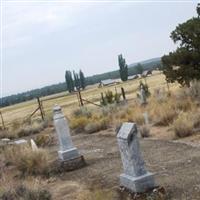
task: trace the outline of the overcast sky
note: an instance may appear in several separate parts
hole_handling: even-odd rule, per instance
[[[169,36],[171,31],[175,29],[176,25],[183,22],[196,15],[196,6],[198,1],[169,3],[125,2],[104,2],[60,3],[62,2],[51,3],[43,1],[32,3],[24,2],[10,2],[8,0],[3,2],[2,13],[2,21],[1,26],[3,34],[3,62],[1,88],[1,96],[4,96],[29,90],[64,81],[65,70],[77,70],[82,69],[86,76],[106,72],[112,70],[118,69],[117,55],[121,53],[124,55],[128,64],[152,58],[161,56],[176,48]]]

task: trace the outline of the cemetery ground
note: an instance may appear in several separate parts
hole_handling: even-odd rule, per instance
[[[199,107],[200,87],[200,83],[194,83],[190,90],[182,88],[180,89],[176,84],[170,85],[170,89],[171,95],[169,95],[163,75],[157,74],[146,79],[151,92],[147,106],[141,106],[136,98],[136,94],[139,80],[130,81],[122,85],[127,93],[128,103],[121,103],[118,105],[110,105],[103,108],[87,105],[83,109],[78,109],[78,103],[75,95],[71,95],[47,101],[43,104],[48,120],[47,122],[42,122],[37,114],[31,121],[24,121],[24,117],[33,110],[36,104],[32,101],[8,107],[2,110],[6,122],[9,127],[9,131],[0,131],[1,138],[7,137],[15,140],[19,138],[28,140],[33,138],[39,147],[39,151],[32,151],[30,144],[21,145],[2,145],[0,151],[0,195],[2,199],[50,199],[51,194],[51,199],[104,200],[117,199],[115,200],[142,199],[200,199],[200,181],[199,177],[200,173],[199,169],[200,159],[200,137],[199,132],[200,124]],[[142,195],[136,195],[131,197],[128,193],[119,191],[119,176],[123,169],[116,138],[116,130],[118,130],[122,122],[127,121],[137,123],[141,135],[140,142],[142,154],[148,171],[155,173],[155,177],[156,183],[164,188],[163,190]],[[57,159],[58,142],[54,127],[51,118],[52,108],[55,103],[59,104],[63,109],[65,116],[69,119],[73,143],[84,157],[87,164],[86,166],[76,170],[67,172],[59,168],[56,163]],[[114,86],[103,88],[98,88],[94,86],[83,92],[83,97],[98,103],[101,91],[111,90],[115,90]],[[148,119],[149,123],[145,125],[144,113],[148,113]],[[117,89],[121,88],[120,84]]]

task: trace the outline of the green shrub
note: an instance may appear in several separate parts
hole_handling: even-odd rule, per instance
[[[118,103],[120,102],[121,94],[115,93],[114,95],[112,91],[109,90],[105,92],[105,96],[102,92],[101,95],[101,97],[100,104],[104,106],[111,104]]]

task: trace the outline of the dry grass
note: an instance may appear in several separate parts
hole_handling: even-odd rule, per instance
[[[177,115],[177,111],[173,108],[173,104],[171,104],[171,101],[159,102],[155,101],[155,99],[151,99],[150,105],[148,106],[148,110],[150,114],[150,118],[152,118],[155,124],[156,125],[163,126],[167,126],[171,123],[172,123],[175,118]]]
[[[181,99],[174,95],[175,93],[168,94],[164,89],[156,89],[155,94],[147,101],[149,102],[145,107],[138,105],[136,101],[128,104],[122,105],[111,104],[111,105],[103,107],[102,109],[96,109],[90,110],[89,115],[88,114],[88,110],[81,111],[77,112],[82,114],[75,115],[77,116],[71,122],[71,127],[79,131],[79,132],[84,131],[88,133],[96,132],[100,130],[106,129],[107,126],[108,128],[110,124],[118,127],[124,122],[133,122],[139,125],[144,125],[145,123],[143,112],[147,112],[148,114],[149,121],[158,126],[170,126],[173,122],[178,117],[179,113],[184,112],[188,112],[195,111],[198,107],[191,98],[187,96]],[[195,125],[196,126],[200,125],[198,119]],[[108,123],[109,125],[103,126]],[[100,123],[103,121],[105,123]]]
[[[109,126],[109,119],[105,117],[103,118],[94,120],[90,120],[92,121],[90,122],[85,126],[84,131],[87,133],[91,133],[98,132],[98,131],[107,129]]]
[[[75,117],[71,118],[70,121],[70,127],[77,133],[83,132],[90,133],[98,132],[98,131],[107,129],[109,126],[109,119],[107,117],[100,115],[93,114],[90,118],[85,116]]]
[[[150,128],[146,125],[141,126],[139,127],[139,131],[141,135],[141,137],[145,138],[146,137],[150,137]]]
[[[22,121],[30,115],[37,107],[37,102],[35,99],[33,100],[21,103],[7,107],[1,109],[6,125],[10,127],[12,123],[16,121],[17,120]],[[62,93],[53,95],[42,98],[41,97],[41,101],[51,97],[58,97],[60,98],[57,98],[43,102],[43,106],[45,110],[45,113],[47,116],[52,113],[52,108],[55,104],[59,104],[63,109],[65,115],[70,115],[70,114],[74,108],[78,108],[78,103],[76,94],[68,94],[67,96],[63,97],[59,97],[59,96],[66,94],[68,93],[64,92]],[[103,93],[109,89],[115,92],[115,86],[111,86],[99,88],[98,87],[97,85],[93,85],[93,86],[86,87],[88,88],[82,92],[82,97],[86,99],[99,104],[99,103],[101,96],[101,92],[104,92]],[[136,97],[136,91],[138,87],[139,81],[142,79],[136,79],[138,80],[133,80],[125,82],[122,83],[116,86],[119,93],[121,89],[122,86],[125,90],[127,99],[131,99]],[[154,90],[158,85],[162,85],[165,86],[165,80],[164,75],[160,74],[155,75],[147,78],[147,82],[150,88],[150,90]],[[39,112],[37,112],[35,116],[32,118],[34,119],[39,117]],[[94,108],[95,106],[87,104],[88,107],[90,107]]]
[[[77,200],[111,200],[113,199],[113,195],[112,191],[105,190],[101,189],[97,189],[90,191],[91,190],[86,190],[82,192],[78,195]]]
[[[85,128],[85,126],[89,123],[90,119],[86,117],[82,116],[80,117],[75,117],[70,119],[70,128],[74,130],[76,133],[83,132]]]
[[[175,121],[174,120],[173,127],[174,131],[176,136],[179,137],[184,137],[192,135],[193,131],[193,121],[191,119],[189,114],[187,113],[181,113]]]
[[[173,126],[174,132],[176,137],[185,137],[189,136],[193,134],[195,130],[195,128],[200,128],[200,115],[198,111],[199,110],[194,110],[190,112],[184,112],[180,113],[176,120],[174,121]]]
[[[171,125],[181,112],[190,112],[196,109],[198,105],[194,104],[194,99],[198,99],[200,95],[200,84],[195,81],[189,89],[182,88],[177,90],[177,84],[170,84],[170,89],[171,95],[169,96],[165,82],[164,75],[158,74],[147,78],[147,82],[149,86],[151,94],[154,94],[148,100],[148,104],[144,107],[140,107],[135,100],[133,101],[129,101],[128,105],[115,105],[115,104],[104,107],[101,109],[90,104],[87,104],[84,108],[78,109],[78,103],[76,94],[70,94],[67,96],[42,102],[47,115],[52,115],[52,108],[54,104],[59,104],[63,109],[64,114],[70,118],[70,127],[76,132],[82,132],[91,133],[108,128],[110,125],[117,126],[123,122],[127,121],[136,123],[139,125],[144,125],[144,118],[143,113],[148,112],[150,121],[156,125],[167,126]],[[36,133],[42,130],[43,124],[31,124],[25,123],[25,125],[20,124],[15,120],[22,121],[27,113],[33,111],[36,106],[36,101],[32,100],[32,101],[10,106],[2,109],[3,115],[5,117],[5,121],[12,122],[13,129],[9,133],[1,132],[0,137],[8,136],[10,138],[20,137]],[[109,90],[115,92],[115,86],[110,86],[101,88],[97,88],[97,84],[89,87],[82,92],[82,97],[98,104],[101,97],[100,93]],[[119,93],[121,86],[125,89],[127,95],[126,96],[128,100],[135,98],[138,86],[141,79],[128,81],[116,86]],[[38,138],[38,143],[46,143],[47,138]],[[182,95],[177,94],[173,91],[179,91]],[[53,95],[54,96],[62,95],[65,93]],[[198,119],[195,126],[199,125]],[[39,118],[37,114],[35,118]],[[48,96],[43,99],[49,98]],[[70,114],[70,113],[72,113],[72,118]],[[74,108],[76,108],[74,112]]]
[[[42,147],[50,146],[54,144],[55,144],[54,137],[54,135],[44,134],[40,135],[38,135],[34,138],[37,145],[37,146]]]
[[[35,120],[32,122],[21,122],[17,121],[14,123],[12,125],[8,130],[4,130],[0,131],[0,138],[5,138],[14,139],[22,137],[31,135],[36,134],[40,132],[45,129],[48,125],[48,121],[44,121],[44,122],[39,120]]]
[[[7,165],[13,165],[20,171],[23,176],[26,175],[48,175],[49,171],[49,162],[50,158],[49,154],[46,150],[40,149],[37,150],[39,151],[32,151],[31,147],[28,145],[24,145],[20,146],[14,146],[6,147],[2,153],[4,157],[4,163],[5,161]]]
[[[13,177],[7,173],[6,175],[5,173],[1,175],[0,184],[0,199],[5,200],[52,200],[51,195],[49,191],[45,189],[41,180],[29,177],[25,180],[19,179],[21,180],[15,179],[13,179]]]

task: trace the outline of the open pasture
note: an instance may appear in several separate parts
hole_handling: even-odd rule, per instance
[[[100,104],[101,92],[105,92],[109,90],[114,92],[117,90],[118,93],[121,93],[121,87],[123,87],[125,91],[127,100],[131,101],[136,98],[136,94],[138,91],[139,82],[141,81],[145,82],[144,78],[140,78],[135,80],[128,80],[130,81],[120,83],[116,85],[112,85],[99,88],[97,84],[89,86],[83,91],[81,92],[82,98],[88,100],[97,104]],[[42,102],[45,114],[50,119],[52,115],[52,109],[55,104],[57,104],[61,106],[65,115],[69,115],[73,109],[78,108],[79,104],[77,97],[77,93],[68,94],[67,92],[64,92],[56,94],[40,98]],[[36,109],[38,105],[36,99],[34,99],[29,101],[9,106],[1,109],[6,126],[9,127],[14,122],[22,122],[30,116],[32,112]],[[146,77],[146,81],[152,94],[156,88],[162,88],[164,87],[167,91],[167,87],[164,75],[157,71],[155,71],[152,76]],[[170,84],[170,91],[178,86],[174,84]],[[37,111],[33,118],[38,118],[41,112]],[[94,105],[84,102],[87,106],[94,107]]]

